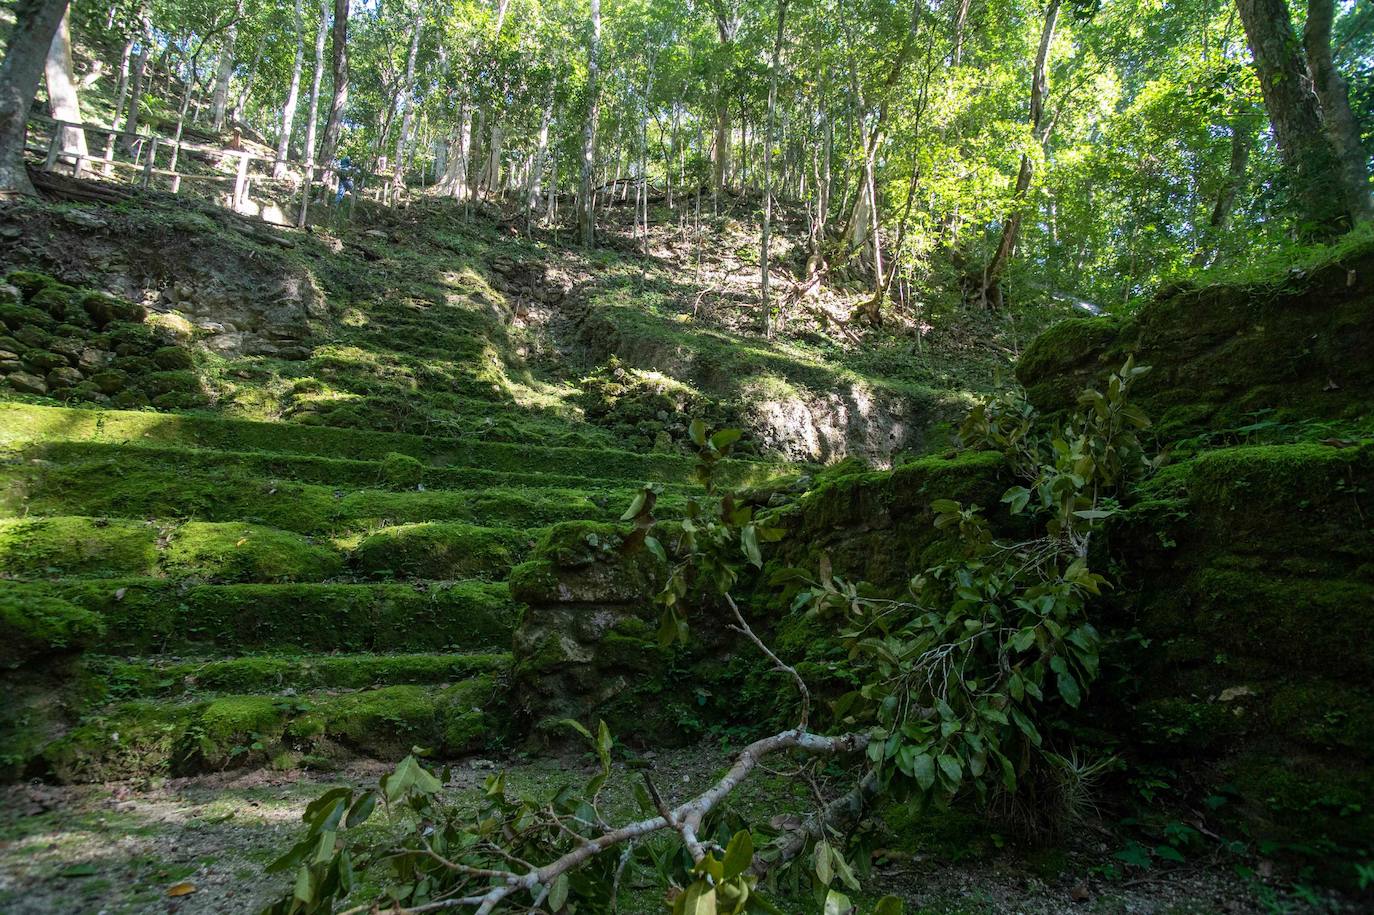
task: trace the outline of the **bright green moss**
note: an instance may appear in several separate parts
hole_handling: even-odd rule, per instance
[[[352,562],[362,573],[382,577],[391,576],[435,580],[448,580],[473,577],[500,578],[506,576],[517,558],[527,554],[533,546],[534,537],[531,533],[505,528],[490,528],[458,523],[421,523],[386,528],[368,535],[352,554]]]
[[[574,448],[470,439],[447,439],[353,429],[337,429],[296,424],[254,422],[201,415],[168,415],[137,412],[82,410],[0,402],[0,445],[66,441],[131,442],[188,446],[238,452],[259,451],[380,462],[391,452],[434,462],[427,474],[443,467],[470,467],[505,473],[546,474],[552,467],[565,476],[628,481],[682,482],[691,478],[692,458],[683,455],[645,454],[601,448]],[[721,466],[721,478],[742,483],[778,472],[779,465],[762,462],[728,461]]]
[[[157,528],[147,523],[132,521],[82,517],[53,517],[0,521],[0,574],[30,577],[61,575],[111,576],[153,574],[157,565]]]
[[[342,557],[333,549],[315,544],[298,534],[250,524],[234,523],[188,522],[173,532],[164,557],[164,569],[175,578],[189,576],[229,582],[263,582],[318,581],[336,576],[342,569]]]
[[[327,689],[360,689],[389,684],[433,684],[459,681],[480,673],[500,673],[509,667],[510,655],[502,653],[446,654],[254,656],[217,660],[163,664],[88,661],[88,666],[106,685],[107,692],[130,698],[176,695],[191,691],[237,693],[277,691],[288,687],[298,690]]]
[[[62,783],[95,782],[141,775],[171,773],[179,745],[184,743],[187,730],[197,718],[202,706],[170,705],[153,702],[129,702],[108,713],[91,717],[43,749],[41,765],[51,777]]]
[[[245,764],[266,760],[270,746],[276,745],[285,726],[286,712],[281,703],[269,696],[230,696],[213,700],[206,705],[193,725],[188,728],[175,752],[177,764],[184,770],[224,768],[232,763]]]
[[[477,677],[465,684],[443,690],[401,685],[326,698],[288,726],[288,735],[299,740],[326,738],[355,752],[383,759],[400,759],[415,745],[424,746],[442,755],[453,755],[474,750],[498,736],[495,717],[488,718],[485,707],[494,700],[494,683],[489,677]]]
[[[73,603],[101,614],[109,625],[109,649],[139,652],[192,649],[296,649],[316,651],[421,651],[506,647],[522,609],[510,600],[506,585],[468,582],[421,590],[401,585],[293,584],[182,585],[171,581],[136,579],[104,582],[67,581],[54,586],[54,592]]]
[[[55,595],[45,586],[0,580],[0,668],[19,666],[34,659],[56,653],[82,650],[97,643],[105,633],[105,627],[100,617]]]
[[[398,489],[413,489],[423,481],[425,470],[424,465],[417,459],[409,455],[392,452],[384,456],[381,465],[381,478],[388,486]]]

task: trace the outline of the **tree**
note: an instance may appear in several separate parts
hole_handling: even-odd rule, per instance
[[[600,0],[590,0],[590,31],[587,47],[587,114],[584,122],[578,207],[579,236],[583,247],[595,246],[595,214],[593,182],[595,166],[598,121],[600,110],[600,92],[599,79],[601,44],[601,23]]]
[[[302,0],[294,0],[294,25],[295,49],[290,80],[282,115],[282,121],[276,148],[272,174],[274,178],[282,178],[286,172],[290,141],[297,107],[304,56],[304,33]],[[318,99],[312,97],[312,107]],[[317,94],[318,83],[315,88]]]
[[[1308,224],[1309,233],[1328,236],[1349,227],[1352,217],[1349,196],[1350,180],[1330,139],[1313,83],[1299,52],[1301,47],[1294,33],[1286,0],[1236,0],[1251,51],[1264,100],[1296,205]],[[1327,82],[1327,91],[1335,93],[1335,86]]]
[[[63,16],[53,37],[45,64],[45,74],[52,117],[56,120],[78,124],[83,123],[73,69],[69,20],[71,15],[69,9]],[[79,127],[56,126],[60,151],[65,155],[85,157],[88,153],[85,132]]]
[[[769,282],[769,256],[772,210],[772,167],[778,72],[784,35],[788,0],[778,0],[777,13],[777,29],[770,66],[767,117],[767,130],[765,138],[764,165],[764,210],[760,247],[762,326],[763,332],[767,335],[771,332]]]
[[[28,117],[52,43],[68,7],[68,0],[19,0],[14,7],[15,24],[8,38],[4,59],[0,63],[0,199],[17,195],[34,195],[24,159]]]
[[[332,35],[333,44],[332,59],[333,94],[323,136],[319,160],[331,170],[338,150],[344,114],[347,105],[349,89],[348,24],[350,0],[334,0]]]
[[[244,12],[244,0],[236,0],[233,17],[224,34],[219,54],[216,78],[214,84],[211,106],[212,128],[217,132],[224,129],[231,83],[235,65],[235,50],[239,22]]]
[[[1004,221],[998,246],[979,279],[979,299],[984,306],[992,307],[1001,303],[1000,288],[1003,273],[1015,249],[1024,213],[1024,204],[1032,179],[1034,168],[1029,153],[1022,153],[1010,211]],[[1048,91],[1048,69],[1050,49],[1053,41],[1060,7],[1060,0],[1049,0],[1044,16],[1042,29],[1033,71],[1029,110],[1029,124],[1033,140],[1043,149],[1047,141],[1052,122],[1046,121],[1044,109]]]
[[[1347,84],[1332,59],[1332,27],[1334,15],[1334,0],[1309,0],[1303,42],[1307,57],[1307,68],[1320,106],[1327,137],[1339,162],[1339,182],[1352,222],[1359,223],[1374,220],[1374,201],[1372,197],[1367,164],[1368,156],[1361,141],[1359,127],[1351,108]]]

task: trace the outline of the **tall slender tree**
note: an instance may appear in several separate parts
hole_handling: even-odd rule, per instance
[[[68,7],[68,0],[18,0],[14,8],[15,23],[9,34],[4,57],[0,62],[0,199],[17,195],[34,195],[24,159],[28,117],[53,39]]]
[[[590,0],[591,25],[587,48],[588,73],[587,78],[588,111],[584,122],[578,207],[579,238],[585,247],[592,247],[595,243],[595,204],[593,182],[595,166],[598,123],[600,111],[600,97],[601,13],[600,0]]]
[[[294,0],[294,26],[295,48],[291,75],[282,115],[282,119],[276,147],[272,174],[274,178],[281,178],[286,174],[290,141],[293,130],[298,102],[305,50],[302,0]]]

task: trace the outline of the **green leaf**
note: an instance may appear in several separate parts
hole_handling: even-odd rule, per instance
[[[1171,845],[1164,844],[1156,847],[1154,851],[1155,856],[1163,860],[1180,864],[1186,863],[1186,859],[1184,855]]]
[[[1081,694],[1079,686],[1072,674],[1066,670],[1057,673],[1057,683],[1060,694],[1067,704],[1074,708],[1078,708],[1081,701]]]
[[[705,422],[700,419],[693,419],[689,425],[689,436],[692,442],[699,447],[705,447],[707,440],[706,434],[707,428]]]
[[[821,885],[828,886],[833,880],[833,873],[829,842],[821,839],[815,846],[813,850],[813,866],[816,877]]]
[[[742,430],[735,428],[729,428],[725,429],[721,429],[711,436],[710,441],[713,447],[719,451],[723,451],[728,448],[736,442],[742,437]]]
[[[714,886],[708,884],[705,878],[700,878],[689,885],[682,898],[683,904],[682,915],[717,915],[717,910]]]
[[[889,895],[881,898],[874,907],[872,915],[903,915],[904,905],[900,899],[894,896]]]
[[[366,821],[375,808],[377,801],[376,791],[367,790],[356,800],[349,812],[345,824],[347,828],[352,828]]]
[[[962,780],[963,774],[963,768],[961,763],[957,757],[949,754],[941,754],[938,759],[940,769],[952,784],[952,787],[957,787]]]
[[[623,522],[630,521],[636,519],[644,508],[648,493],[642,489],[634,498],[629,506],[619,520]]]
[[[643,541],[646,548],[658,559],[665,564],[668,560],[667,554],[659,540],[651,536],[646,536]]]
[[[754,525],[750,524],[741,529],[741,544],[744,554],[754,566],[761,568],[763,563],[756,532]]]
[[[754,847],[750,830],[744,829],[734,834],[727,845],[724,856],[723,867],[723,879],[727,881],[732,880],[745,872],[752,863],[754,852]]]
[[[381,785],[384,796],[388,803],[393,803],[405,796],[407,792],[413,790],[421,794],[430,794],[439,791],[442,786],[436,777],[423,768],[414,755],[408,755],[393,772],[383,777]]]
[[[933,787],[936,777],[934,760],[929,754],[923,753],[916,756],[913,762],[913,771],[918,784],[923,791],[928,791]]]
[[[824,902],[823,915],[847,915],[851,912],[853,907],[849,898],[844,894],[832,888],[827,894]]]
[[[564,873],[558,876],[551,886],[547,902],[551,911],[557,912],[565,906],[570,891],[570,882],[568,874]]]
[[[961,506],[958,502],[948,499],[938,499],[931,502],[931,507],[934,512],[940,514],[953,514],[961,511]]]

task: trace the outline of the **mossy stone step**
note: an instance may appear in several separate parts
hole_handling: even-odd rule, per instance
[[[99,682],[99,691],[107,697],[126,700],[220,693],[260,693],[285,690],[361,689],[388,685],[453,683],[480,674],[498,675],[508,670],[512,659],[508,652],[478,653],[318,654],[295,655],[265,654],[236,657],[178,658],[170,661],[153,658],[127,659],[88,655],[83,658],[84,670]]]
[[[499,678],[483,672],[453,685],[396,685],[358,691],[228,695],[198,701],[136,700],[118,703],[88,716],[67,734],[47,745],[26,767],[28,772],[66,782],[87,782],[161,773],[177,775],[268,764],[281,768],[312,766],[328,768],[356,754],[394,762],[421,745],[443,759],[480,751],[503,737]]]
[[[394,453],[380,461],[361,460],[250,451],[229,451],[135,443],[83,442],[60,442],[34,446],[24,451],[24,458],[61,464],[114,459],[127,463],[177,467],[181,472],[211,472],[231,468],[263,477],[338,487],[401,490],[449,490],[509,486],[529,489],[552,488],[594,488],[637,486],[642,480],[611,475],[577,475],[560,472],[557,464],[551,461],[546,472],[519,472],[472,467],[428,465],[408,455]],[[693,484],[660,481],[660,485],[671,489],[697,490]]]
[[[462,578],[507,577],[514,566],[527,558],[544,533],[543,529],[521,530],[503,527],[484,527],[456,522],[421,522],[382,528],[362,537],[350,556],[355,570],[364,575],[425,580],[450,580]]]
[[[61,515],[141,519],[154,518],[254,523],[306,535],[342,535],[390,525],[434,521],[460,521],[486,526],[530,528],[567,520],[617,518],[631,502],[638,488],[530,488],[494,486],[481,489],[422,491],[349,490],[271,479],[230,465],[212,470],[192,471],[113,459],[58,464],[36,462],[0,464],[0,516]],[[658,502],[663,515],[681,510],[683,498],[670,491]]]
[[[392,454],[409,456],[429,465],[474,467],[510,473],[550,473],[600,479],[678,482],[690,481],[694,460],[687,455],[645,454],[601,448],[548,447],[537,442],[517,443],[434,437],[289,423],[258,422],[194,414],[174,414],[39,406],[0,401],[0,450],[18,451],[40,443],[88,441],[174,445],[210,449],[311,455],[380,462]],[[718,478],[741,485],[776,474],[784,464],[731,460],[720,463]]]
[[[67,579],[38,583],[0,581],[0,602],[6,592],[58,599],[99,616],[106,626],[105,651],[141,654],[212,649],[228,653],[246,650],[364,651],[423,651],[507,648],[522,611],[504,583],[462,582],[418,588],[399,584],[254,584],[198,585],[154,578]]]
[[[210,583],[321,582],[351,572],[368,578],[443,581],[478,578],[489,580],[505,579],[514,565],[524,560],[542,535],[543,529],[490,528],[456,522],[422,523],[388,527],[336,541],[315,540],[296,533],[244,522],[147,522],[128,519],[58,516],[0,520],[0,576],[19,578],[75,577],[164,577]]]
[[[344,557],[330,544],[318,544],[299,534],[241,522],[194,522],[162,524],[124,519],[60,516],[56,517],[0,520],[0,575],[23,578],[54,576],[84,577],[159,576],[229,582],[321,581],[339,575],[344,569]]]

